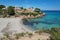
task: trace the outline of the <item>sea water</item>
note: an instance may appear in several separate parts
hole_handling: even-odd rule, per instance
[[[34,19],[30,19],[24,23],[26,24],[24,25],[27,25],[32,28],[35,29],[43,29],[41,28],[49,29],[55,27],[60,27],[60,11],[42,11],[47,14],[46,15],[42,17]]]

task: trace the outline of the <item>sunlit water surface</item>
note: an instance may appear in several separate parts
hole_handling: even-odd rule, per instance
[[[28,26],[33,28],[34,29],[43,29],[41,28],[49,29],[55,27],[60,27],[60,11],[42,11],[47,14],[41,18],[34,19],[30,19],[23,24],[27,25],[28,25]]]

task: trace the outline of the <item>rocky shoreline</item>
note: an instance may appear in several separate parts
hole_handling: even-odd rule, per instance
[[[23,17],[23,19],[28,19],[37,18],[42,17],[46,15],[44,12],[43,14],[39,14],[35,16],[31,15],[30,17],[30,15],[24,16],[26,15],[22,15]]]

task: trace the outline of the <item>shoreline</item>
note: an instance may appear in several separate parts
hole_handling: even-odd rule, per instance
[[[29,27],[27,27],[25,25],[23,25],[23,23],[22,23],[22,17],[17,17],[17,18],[0,18],[1,20],[0,22],[1,22],[1,24],[3,24],[3,22],[1,22],[1,21],[3,21],[8,23],[11,22],[11,24],[8,25],[14,24],[11,26],[8,27],[8,30],[12,31],[12,30],[15,30],[16,31],[17,30],[19,32],[19,29],[21,32],[25,32],[26,30],[27,32],[32,32],[32,30]],[[5,25],[7,25],[6,23],[5,24],[4,26],[0,25],[1,28],[0,28],[1,30],[0,30],[0,33],[3,29],[6,29],[6,26]],[[16,28],[14,29],[14,25],[15,25]],[[19,26],[17,24],[19,24]],[[11,28],[9,29],[9,27]],[[12,30],[11,30],[12,27]],[[19,27],[17,28],[17,27]],[[23,29],[25,29],[23,30]],[[19,20],[20,20],[20,21]],[[20,23],[19,22],[20,22]],[[1,26],[2,26],[2,27]],[[20,28],[20,29],[19,28]],[[5,30],[4,30],[5,31]],[[7,31],[7,30],[6,31]],[[8,31],[9,32],[9,31]]]

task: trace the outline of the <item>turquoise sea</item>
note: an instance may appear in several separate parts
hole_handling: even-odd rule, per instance
[[[34,29],[40,29],[44,28],[45,29],[49,29],[55,27],[60,27],[60,11],[42,11],[47,14],[46,15],[42,17],[34,19],[30,19],[23,24],[30,26],[28,27],[30,27]]]

